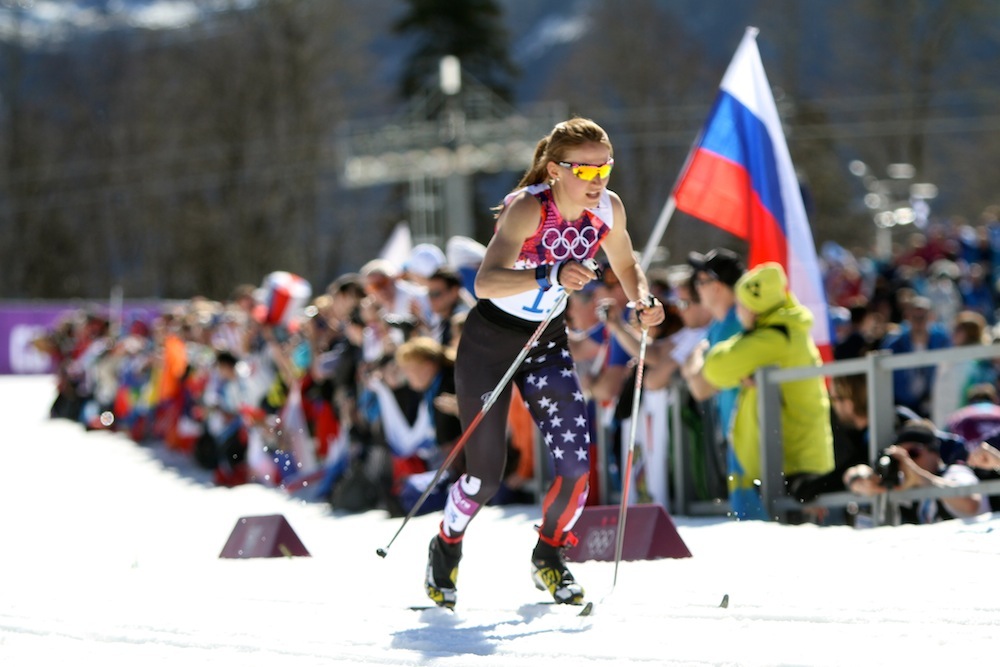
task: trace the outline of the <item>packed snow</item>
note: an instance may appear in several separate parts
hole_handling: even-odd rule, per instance
[[[535,505],[484,509],[467,534],[457,611],[408,609],[427,602],[422,588],[427,543],[436,530],[438,515],[419,516],[408,524],[383,560],[376,555],[401,525],[380,510],[351,516],[261,485],[219,489],[183,459],[157,447],[135,445],[120,434],[84,431],[80,426],[46,417],[55,388],[50,377],[0,377],[3,533],[0,560],[0,665],[11,667],[54,664],[275,666],[326,665],[544,666],[649,665],[992,665],[1000,616],[997,555],[1000,550],[1000,515],[931,525],[858,529],[673,517],[693,558],[623,562],[612,592],[613,563],[579,562],[571,568],[597,606],[592,617],[577,617],[578,608],[535,604],[546,599],[530,582],[528,560],[540,511]],[[218,557],[240,517],[277,514],[284,516],[312,556],[232,559]]]

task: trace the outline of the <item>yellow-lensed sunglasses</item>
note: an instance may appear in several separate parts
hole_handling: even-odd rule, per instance
[[[570,169],[573,174],[580,179],[586,181],[592,181],[598,176],[602,179],[607,179],[612,170],[614,163],[613,157],[605,163],[600,165],[585,164],[565,162],[561,161],[557,162],[559,166]]]

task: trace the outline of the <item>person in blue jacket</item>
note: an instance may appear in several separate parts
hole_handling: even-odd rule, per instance
[[[938,349],[951,347],[951,339],[946,329],[940,323],[933,321],[931,302],[927,297],[916,295],[909,298],[903,305],[903,320],[898,330],[887,335],[881,345],[881,349],[889,350],[894,354],[899,354]],[[935,377],[935,366],[931,366],[894,370],[893,379],[896,404],[906,406],[922,417],[930,417],[932,389]]]

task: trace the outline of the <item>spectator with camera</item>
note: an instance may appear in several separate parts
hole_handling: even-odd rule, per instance
[[[970,467],[974,469],[977,477],[982,481],[988,481],[1000,479],[1000,451],[997,447],[1000,442],[1000,429],[998,429],[976,445],[969,447],[967,459]],[[995,512],[1000,511],[1000,495],[993,495],[989,497],[990,508]]]
[[[613,335],[608,325],[609,319],[616,318],[625,321],[630,315],[629,300],[619,280],[612,267],[604,265],[593,290],[594,312],[602,325],[599,330],[601,341],[589,370],[580,376],[582,388],[606,411],[612,411],[627,384],[632,357]]]
[[[582,376],[597,374],[603,362],[603,352],[606,337],[605,322],[607,311],[604,307],[599,312],[597,294],[593,282],[584,289],[572,292],[568,297],[566,313],[567,317],[568,345],[578,372]]]
[[[409,338],[421,323],[434,321],[435,316],[432,310],[426,287],[407,280],[401,276],[399,268],[389,260],[376,259],[368,262],[361,268],[360,273],[364,281],[366,292],[378,307],[385,322],[401,331],[404,339]]]
[[[629,502],[655,502],[669,510],[668,466],[670,435],[669,425],[670,403],[669,384],[678,363],[669,355],[674,346],[670,338],[684,327],[678,306],[669,301],[668,288],[654,289],[656,283],[650,276],[650,291],[664,303],[664,322],[648,328],[643,388],[639,398],[640,404],[636,412],[638,422],[635,431],[636,463],[632,469],[633,479],[630,486],[633,495]],[[604,317],[606,327],[616,344],[629,355],[630,361],[639,355],[641,332],[637,322],[611,301]],[[620,424],[619,445],[622,459],[630,446],[631,420],[633,409],[636,365],[630,362],[627,378],[615,407],[615,423]]]
[[[665,318],[663,323],[649,329],[649,340],[646,352],[636,440],[641,462],[634,470],[636,480],[632,487],[641,502],[653,501],[669,509],[668,462],[671,436],[669,418],[672,398],[669,389],[683,363],[705,336],[712,315],[704,306],[693,300],[690,283],[691,267],[684,265],[658,276],[656,272],[650,273],[650,287],[665,304]],[[607,327],[621,346],[633,357],[639,356],[640,331],[612,307],[606,319]],[[618,404],[617,414],[623,421],[622,448],[628,448],[629,421],[632,406],[634,382],[628,382]]]
[[[978,446],[972,449],[969,454],[969,465],[976,468],[991,470],[995,472],[1000,472],[1000,451],[994,446],[987,442],[981,442]]]
[[[909,420],[897,431],[894,444],[881,451],[872,466],[862,464],[849,468],[844,475],[844,486],[856,494],[870,497],[891,491],[931,486],[941,488],[974,485],[979,481],[972,469],[961,463],[945,464],[941,456],[941,442],[931,422],[922,420]],[[902,523],[924,524],[953,518],[966,518],[990,511],[989,501],[982,494],[970,493],[969,495],[947,497],[938,499],[930,498],[911,503],[900,504],[900,512]]]

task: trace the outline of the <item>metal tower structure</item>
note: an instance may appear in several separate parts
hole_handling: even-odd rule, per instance
[[[530,165],[537,141],[565,116],[565,106],[558,103],[534,106],[519,112],[461,69],[457,58],[449,56],[442,59],[437,83],[416,96],[398,116],[380,120],[349,122],[340,127],[338,142],[342,161],[341,178],[345,187],[358,188],[397,183],[408,183],[408,206],[410,231],[415,242],[431,242],[443,247],[447,239],[455,235],[474,237],[474,216],[471,178],[473,174],[524,170]]]

